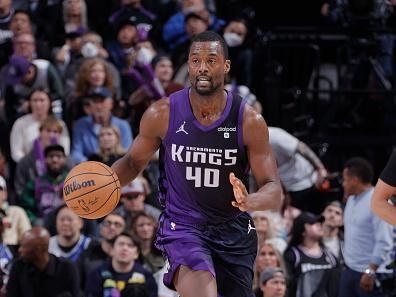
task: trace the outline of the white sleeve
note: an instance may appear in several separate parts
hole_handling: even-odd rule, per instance
[[[23,136],[23,127],[22,122],[17,120],[12,127],[10,135],[10,141],[11,157],[17,164],[25,155],[23,148],[24,137]]]
[[[272,127],[270,128],[269,129],[269,134],[270,144],[273,148],[276,151],[280,151],[284,154],[289,156],[293,156],[297,151],[299,140],[294,136],[283,129],[279,128]]]

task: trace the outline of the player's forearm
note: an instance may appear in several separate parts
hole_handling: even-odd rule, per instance
[[[122,186],[126,185],[128,183],[132,180],[138,175],[140,171],[140,167],[136,165],[127,153],[126,155],[119,159],[111,166],[117,175]]]
[[[278,211],[281,207],[283,198],[282,190],[279,181],[270,181],[264,185],[256,192],[248,195],[247,206],[247,211],[262,210],[271,210]]]

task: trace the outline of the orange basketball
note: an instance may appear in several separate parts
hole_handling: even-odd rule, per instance
[[[67,206],[82,218],[93,219],[104,217],[116,207],[120,199],[120,182],[115,172],[107,165],[99,162],[91,161],[85,161],[72,168],[65,180],[63,188],[63,196]]]

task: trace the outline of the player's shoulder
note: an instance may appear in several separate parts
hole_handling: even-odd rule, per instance
[[[151,120],[156,119],[163,119],[164,116],[169,116],[170,102],[168,97],[159,100],[155,102],[149,106],[145,113],[146,114],[145,116],[150,118]]]
[[[249,104],[245,104],[243,115],[243,122],[244,126],[257,125],[263,125],[263,123],[266,127],[266,124],[263,116],[259,113],[251,106]]]

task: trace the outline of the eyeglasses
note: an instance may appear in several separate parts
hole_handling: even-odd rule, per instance
[[[128,200],[133,200],[139,197],[140,194],[124,194],[126,195],[122,195],[121,198],[124,198]]]
[[[106,227],[110,227],[112,225],[117,228],[124,228],[124,224],[120,222],[106,220],[102,222],[102,226]]]

